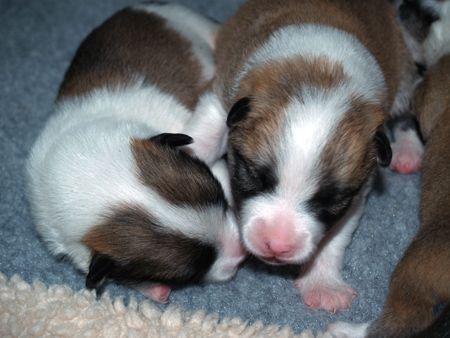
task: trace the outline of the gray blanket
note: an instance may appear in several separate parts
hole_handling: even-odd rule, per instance
[[[93,1],[81,0],[24,0],[18,1],[0,0],[0,210],[0,271],[10,277],[17,273],[29,283],[38,278],[47,284],[67,284],[75,290],[83,289],[85,277],[74,269],[69,262],[51,256],[37,236],[30,213],[25,190],[24,164],[30,148],[43,127],[50,112],[60,83],[78,45],[89,32],[118,9],[134,3],[126,0]],[[274,267],[249,259],[231,282],[223,285],[193,286],[174,290],[170,302],[190,310],[204,309],[208,312],[218,312],[221,317],[239,317],[250,322],[260,319],[266,324],[290,325],[297,334],[307,328],[317,331],[335,320],[360,322],[373,319],[380,314],[388,290],[390,274],[419,227],[418,211],[420,192],[420,174],[400,175],[383,168],[379,173],[375,186],[368,200],[365,214],[346,255],[343,271],[344,278],[359,294],[350,309],[333,314],[318,310],[311,310],[302,302],[298,290],[293,287],[298,267]],[[189,6],[223,23],[244,0],[179,0],[178,2]],[[134,290],[110,283],[105,290],[115,296],[129,296],[133,294],[141,301],[144,297]]]

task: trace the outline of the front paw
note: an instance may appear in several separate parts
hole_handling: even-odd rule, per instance
[[[397,141],[391,145],[393,156],[389,168],[403,174],[408,174],[420,171],[422,167],[424,147],[414,130],[409,129],[409,130],[396,133]]]
[[[307,285],[300,280],[296,282],[295,286],[299,289],[303,299],[307,306],[311,308],[320,308],[334,313],[339,310],[343,309],[350,308],[353,300],[357,294],[352,287],[344,282],[329,284],[311,283],[311,285]]]

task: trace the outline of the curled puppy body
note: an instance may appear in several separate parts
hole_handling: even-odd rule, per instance
[[[404,44],[401,31],[395,17],[395,9],[386,1],[286,1],[252,0],[244,4],[219,32],[216,42],[217,75],[213,85],[216,97],[228,113],[228,158],[234,199],[239,213],[241,236],[248,250],[266,262],[273,264],[304,264],[304,268],[296,284],[308,306],[334,311],[348,307],[357,293],[342,279],[340,272],[345,251],[359,222],[378,162],[384,166],[389,165],[391,155],[389,143],[383,132],[384,121],[390,108],[410,101],[409,93],[402,88],[403,78],[415,75],[414,63]]]
[[[420,208],[422,227],[406,251],[392,275],[390,287],[385,307],[380,317],[372,323],[354,324],[340,322],[329,325],[327,329],[337,337],[359,338],[366,337],[380,337],[391,338],[415,337],[434,338],[450,337],[450,271],[447,267],[450,260],[450,195],[450,155],[448,148],[450,141],[450,60],[450,11],[444,17],[434,23],[430,31],[431,33],[424,43],[430,50],[426,49],[428,55],[425,60],[428,69],[425,73],[425,80],[417,88],[414,101],[417,115],[425,142],[425,147],[421,204]],[[447,303],[447,305],[435,321],[433,308],[440,303]],[[441,58],[434,64],[427,63],[437,58]],[[450,1],[446,2],[447,9],[450,9]]]
[[[65,76],[51,117],[32,150],[27,165],[29,196],[38,231],[54,255],[67,255],[79,269],[87,273],[87,288],[98,288],[106,277],[135,287],[155,300],[166,301],[170,293],[170,286],[198,282],[219,282],[231,279],[244,257],[234,214],[229,207],[221,185],[208,166],[197,158],[177,149],[193,141],[188,135],[180,134],[190,118],[200,96],[210,84],[215,68],[212,51],[213,37],[219,26],[183,6],[154,3],[127,8],[117,13],[92,32],[81,44]],[[221,173],[220,164],[212,169]],[[219,179],[227,177],[220,173]]]

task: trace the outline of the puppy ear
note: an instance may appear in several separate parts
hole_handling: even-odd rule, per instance
[[[151,138],[150,140],[154,142],[156,142],[164,146],[174,147],[178,147],[188,145],[194,142],[194,140],[189,136],[184,134],[180,134],[162,133]]]
[[[230,128],[240,121],[244,119],[247,114],[250,110],[250,98],[246,97],[239,99],[235,104],[234,104],[229,113],[227,119],[227,126]]]
[[[386,135],[383,131],[377,131],[375,137],[375,142],[378,160],[378,164],[383,167],[387,167],[390,163],[392,158],[392,152],[391,148],[390,143]]]
[[[102,284],[104,280],[108,275],[115,267],[116,263],[113,259],[108,256],[96,252],[94,253],[89,267],[89,271],[86,280],[86,287],[89,291],[93,289],[98,290]]]

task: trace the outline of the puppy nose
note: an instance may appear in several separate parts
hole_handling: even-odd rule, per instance
[[[282,240],[272,239],[268,239],[265,243],[268,250],[273,256],[282,257],[288,257],[292,256],[293,252],[293,248],[294,248],[292,244]]]

